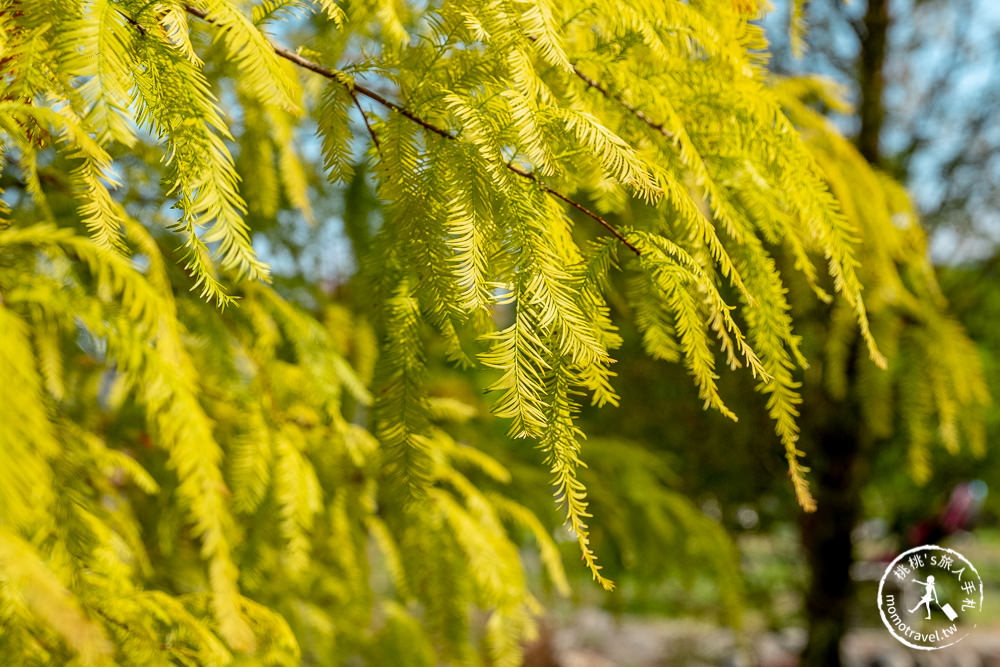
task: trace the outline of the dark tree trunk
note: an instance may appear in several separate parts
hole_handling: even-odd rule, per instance
[[[859,33],[861,44],[858,66],[858,78],[860,98],[858,108],[861,124],[858,140],[858,149],[871,164],[878,166],[881,162],[880,139],[884,117],[883,95],[885,86],[884,75],[884,67],[890,18],[889,8],[890,0],[869,0]]]
[[[840,645],[848,625],[848,609],[852,592],[850,569],[853,560],[852,533],[860,514],[860,482],[864,475],[864,459],[857,412],[852,405],[835,404],[831,417],[810,436],[814,448],[810,453],[817,506],[816,512],[803,515],[801,538],[811,576],[805,600],[805,606],[809,624],[807,645],[802,656],[802,665],[841,666]]]
[[[812,432],[802,434],[813,448],[809,453],[818,508],[815,513],[803,515],[801,537],[810,573],[810,580],[805,601],[808,624],[808,640],[802,656],[802,665],[836,667],[842,664],[840,650],[842,640],[848,628],[848,613],[852,595],[850,569],[853,562],[852,532],[860,517],[860,491],[866,472],[867,447],[858,406],[850,399],[840,401],[817,395],[805,403],[824,415]],[[856,141],[860,152],[873,166],[879,166],[882,160],[880,141],[884,118],[884,70],[890,19],[890,0],[868,0],[866,11],[858,31],[861,42],[858,66],[860,132]],[[848,384],[854,386],[855,373],[849,372]],[[856,357],[858,344],[851,356]],[[853,368],[853,357],[848,368]]]

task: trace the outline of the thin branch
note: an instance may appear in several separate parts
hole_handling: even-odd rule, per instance
[[[599,82],[585,74],[573,63],[572,68],[575,74],[590,87],[601,93],[604,97],[617,103],[640,120],[666,137],[670,138],[674,137],[673,133],[666,129],[663,124],[655,121],[644,112],[623,99],[622,97],[614,95]]]
[[[575,63],[569,62],[575,75],[590,87],[598,91],[606,98],[617,103],[637,118],[666,137],[670,138],[674,137],[673,133],[666,129],[663,124],[655,121],[644,112],[626,101],[622,97],[614,95],[598,81],[583,73]],[[528,36],[529,41],[535,42],[537,38]]]
[[[356,92],[352,89],[350,93],[355,106],[361,115],[365,126],[372,140],[377,153],[382,157],[381,150],[381,145],[379,140],[373,129],[365,112],[361,106]]]
[[[114,10],[127,22],[133,26],[141,33],[143,37],[147,37],[147,32],[144,26],[143,26],[130,16],[124,12],[118,9]]]
[[[531,173],[523,170],[512,164],[506,164],[507,168],[519,175],[535,182],[547,193],[563,201],[584,214],[596,221],[604,227],[614,236],[638,256],[641,256],[641,251],[634,245],[630,242],[614,227],[601,216],[591,211],[582,205],[550,187],[536,177]]]
[[[356,94],[360,94],[405,117],[428,131],[450,140],[459,140],[456,135],[425,120],[410,110],[388,99],[376,92],[354,81],[345,73],[328,68],[306,58],[295,52],[276,45],[271,41],[271,46],[277,55],[304,69],[306,69],[345,86],[357,102]],[[538,184],[546,193],[563,201],[600,224],[637,255],[641,256],[640,250],[631,243],[604,218],[563,194],[548,186],[532,173],[510,164],[506,164],[507,168],[519,175]],[[212,22],[205,12],[189,5],[184,5],[187,12],[208,22]]]

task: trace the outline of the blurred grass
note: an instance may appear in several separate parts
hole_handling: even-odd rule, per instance
[[[800,550],[798,531],[790,525],[778,525],[773,532],[762,534],[747,533],[737,539],[741,555],[741,563],[746,584],[747,602],[744,618],[744,627],[751,633],[804,625],[802,595],[808,574],[805,562]]]

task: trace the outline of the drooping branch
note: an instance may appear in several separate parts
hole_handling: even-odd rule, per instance
[[[620,96],[614,95],[602,84],[582,71],[575,62],[569,61],[575,75],[580,79],[589,87],[599,92],[606,98],[618,104],[635,117],[664,136],[670,138],[674,137],[673,133],[666,129],[663,124],[654,120],[641,110],[628,102]],[[537,41],[536,38],[528,36],[528,39],[533,42]]]
[[[641,251],[634,245],[626,239],[623,235],[601,216],[591,211],[582,205],[545,184],[537,178],[531,173],[523,170],[512,164],[506,164],[508,169],[521,176],[534,181],[548,194],[563,201],[572,207],[593,219],[603,226],[614,236],[638,256],[641,256]]]
[[[145,27],[143,26],[130,16],[124,12],[116,9],[116,12],[128,23],[138,30],[144,38],[147,34]]]
[[[368,133],[379,156],[382,157],[380,142],[364,110],[361,105],[355,90],[351,90],[351,94],[353,102],[361,116]]]
[[[449,140],[458,141],[457,135],[424,119],[409,109],[388,99],[370,88],[356,82],[344,72],[331,69],[306,58],[295,52],[269,42],[276,55],[285,59],[300,67],[343,85],[355,98],[359,94],[372,100],[392,111],[396,112],[430,132]],[[522,177],[535,182],[548,194],[563,201],[600,224],[635,254],[641,257],[641,251],[603,217],[546,184],[535,175],[512,164],[506,164],[507,168]],[[212,22],[205,11],[189,5],[184,5],[187,12],[205,21]]]
[[[674,137],[673,133],[666,129],[663,124],[652,119],[645,112],[631,104],[621,97],[613,94],[599,82],[582,72],[576,64],[572,64],[572,68],[577,77],[579,78],[591,88],[599,92],[608,99],[617,103],[634,116],[641,121],[664,136],[670,138]]]

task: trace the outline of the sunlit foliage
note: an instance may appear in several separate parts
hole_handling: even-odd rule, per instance
[[[858,229],[834,199],[844,195],[782,109],[786,97],[770,85],[755,2],[350,2],[140,2],[136,0],[3,0],[0,4],[0,137],[6,190],[0,245],[0,653],[21,663],[224,664],[238,658],[266,664],[326,664],[354,655],[375,664],[516,663],[537,609],[518,550],[529,534],[557,591],[568,585],[549,530],[506,489],[512,477],[491,455],[449,435],[448,422],[468,417],[468,406],[430,394],[431,356],[439,346],[453,363],[491,370],[494,413],[509,423],[509,436],[536,442],[557,503],[592,577],[611,589],[589,544],[587,491],[578,472],[587,459],[577,418],[582,402],[615,406],[613,355],[620,342],[609,306],[611,275],[621,271],[631,285],[623,298],[651,357],[683,362],[704,405],[736,419],[717,387],[719,363],[754,374],[767,401],[800,504],[813,507],[798,448],[799,350],[776,253],[794,257],[793,277],[817,285],[828,275],[841,319],[862,336],[873,367],[886,365],[871,335],[856,260]],[[252,220],[317,219],[321,172],[351,192],[360,168],[378,193],[377,232],[344,215],[365,285],[361,312],[268,286],[273,273],[254,247]],[[667,494],[648,501],[689,529],[705,518]]]

